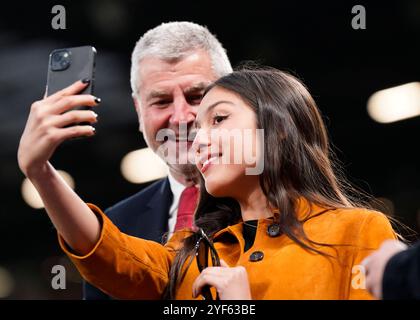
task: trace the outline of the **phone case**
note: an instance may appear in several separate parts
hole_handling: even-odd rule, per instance
[[[82,46],[80,47],[66,48],[53,50],[49,57],[49,62],[47,80],[47,96],[48,96],[68,86],[78,80],[87,78],[91,80],[89,84],[80,94],[93,94],[96,50],[93,46]]]

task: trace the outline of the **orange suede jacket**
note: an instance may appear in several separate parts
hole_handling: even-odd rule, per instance
[[[267,227],[272,223],[271,219],[259,219],[254,245],[244,253],[244,240],[242,234],[242,222],[228,227],[216,233],[214,240],[219,256],[231,266],[244,266],[247,271],[253,299],[373,299],[364,288],[364,278],[359,265],[363,259],[379,246],[386,239],[397,238],[388,219],[381,213],[364,209],[342,209],[328,210],[314,205],[310,206],[301,201],[298,207],[298,218],[314,216],[304,223],[304,230],[309,239],[322,243],[334,244],[334,247],[316,247],[320,250],[333,256],[328,257],[305,250],[286,236],[270,237],[267,233]],[[181,240],[187,235],[184,231],[176,232],[165,245],[133,237],[120,232],[97,206],[88,204],[102,221],[102,229],[100,239],[90,253],[84,256],[74,255],[59,235],[60,246],[70,258],[85,279],[111,296],[122,299],[160,299],[168,282],[169,271],[177,249],[182,245]],[[177,292],[176,299],[192,299],[192,285],[199,273],[195,258]],[[261,251],[264,259],[257,261],[250,261],[250,255],[256,251]]]

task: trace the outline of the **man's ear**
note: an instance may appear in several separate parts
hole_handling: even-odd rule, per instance
[[[135,109],[138,116],[139,126],[139,131],[142,132],[143,132],[142,124],[142,120],[140,108],[140,102],[138,98],[133,94],[132,93],[132,98],[134,103]]]

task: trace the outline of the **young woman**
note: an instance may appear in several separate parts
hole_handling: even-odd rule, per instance
[[[69,122],[56,124],[59,129],[51,131],[47,138],[41,134],[37,121],[39,112],[63,112],[66,97],[75,94],[84,86],[79,82],[59,93],[45,99],[42,111],[35,103],[22,138],[18,156],[20,168],[30,178],[42,197],[47,211],[59,234],[60,245],[73,261],[84,278],[115,298],[150,299],[168,298],[177,299],[200,298],[200,294],[218,296],[222,299],[367,299],[371,297],[364,288],[364,278],[359,263],[386,239],[394,239],[395,235],[388,220],[383,214],[366,209],[344,192],[343,179],[337,177],[333,170],[326,130],[314,101],[304,86],[292,76],[274,69],[236,71],[220,79],[209,87],[200,105],[196,120],[198,132],[193,145],[196,156],[196,164],[202,175],[199,203],[195,213],[195,229],[176,232],[165,245],[129,236],[120,232],[97,206],[90,204],[86,205],[61,179],[48,161],[57,145],[69,137],[93,134],[89,127],[61,128]],[[242,133],[238,149],[231,146],[234,140],[228,132]],[[71,120],[95,122],[95,116],[79,112],[80,117]],[[83,97],[78,103],[95,105],[94,97]],[[250,145],[256,160],[250,162],[245,151]],[[259,166],[263,169],[259,174],[249,174],[249,170]]]

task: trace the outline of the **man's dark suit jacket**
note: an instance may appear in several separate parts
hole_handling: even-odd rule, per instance
[[[393,256],[386,265],[383,278],[383,299],[389,300],[390,299],[420,299],[420,242],[414,246]]]
[[[118,228],[125,233],[137,237],[162,243],[162,237],[167,231],[169,215],[169,210],[172,203],[173,196],[170,188],[169,179],[165,178],[154,183],[143,190],[107,209],[105,213]],[[100,290],[86,282],[83,282],[83,299],[90,300],[103,300],[111,298]]]

